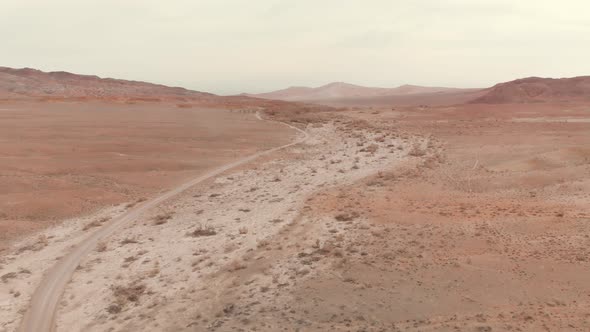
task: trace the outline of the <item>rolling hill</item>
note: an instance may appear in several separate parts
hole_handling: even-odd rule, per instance
[[[61,99],[77,98],[82,99],[105,99],[109,100],[128,99],[180,99],[210,101],[221,98],[213,94],[189,90],[178,87],[170,87],[162,85],[143,82],[123,80],[86,75],[80,75],[62,71],[54,72],[45,72],[30,68],[16,69],[5,67],[0,67],[0,98],[9,99],[28,99],[32,98]]]
[[[448,92],[460,90],[460,89],[433,87],[426,87],[411,85],[405,85],[394,88],[367,87],[341,82],[335,82],[315,88],[305,87],[292,87],[285,89],[267,93],[257,94],[247,94],[245,95],[258,98],[291,101],[303,101],[307,102],[320,101],[355,98],[366,98],[405,95],[433,93]]]
[[[509,103],[561,102],[584,101],[590,101],[590,76],[581,76],[579,77],[554,79],[550,78],[531,77],[498,84],[486,90],[483,95],[473,100],[472,103],[496,104]]]

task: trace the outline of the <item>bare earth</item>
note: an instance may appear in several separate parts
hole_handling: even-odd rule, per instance
[[[233,112],[226,110],[198,108],[180,108],[173,104],[120,104],[95,102],[79,103],[30,103],[15,102],[0,104],[0,205],[0,248],[13,238],[40,229],[64,219],[94,212],[108,204],[131,203],[143,199],[214,167],[254,152],[289,142],[291,138],[282,126],[257,120],[252,114]]]
[[[351,110],[324,114],[305,126],[309,140],[202,183],[160,205],[100,244],[81,263],[64,293],[56,318],[58,331],[295,331],[544,331],[588,331],[590,313],[590,255],[590,107],[584,104],[465,105],[450,107],[416,107]],[[47,269],[74,244],[112,218],[134,208],[123,203],[76,218],[19,241],[6,252],[0,263],[0,330],[15,331],[32,294]],[[278,146],[295,138],[282,127],[270,128],[251,114],[226,113],[223,121],[229,126],[236,117],[249,122],[242,135],[258,125],[268,129],[247,146],[229,135],[224,152],[241,145],[240,153],[252,152],[272,136]],[[180,149],[167,160],[191,157],[187,150]],[[221,153],[219,164],[232,158]],[[161,180],[153,188],[173,183]],[[119,175],[115,181],[125,183],[125,177]],[[289,115],[277,114],[277,118],[289,119]],[[205,112],[193,110],[174,110],[180,112]]]

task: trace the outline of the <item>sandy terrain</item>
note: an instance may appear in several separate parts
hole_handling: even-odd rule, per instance
[[[171,204],[105,245],[107,249],[88,258],[70,286],[59,314],[59,324],[65,328],[130,330],[140,326],[154,330],[313,330],[487,331],[502,330],[536,331],[540,330],[585,331],[589,329],[588,237],[590,214],[590,142],[587,106],[563,105],[470,106],[434,109],[413,109],[353,112],[347,115],[367,120],[388,133],[403,131],[411,133],[385,139],[375,153],[374,159],[355,141],[379,142],[378,128],[343,140],[328,125],[310,130],[314,137],[325,140],[319,153],[312,143],[252,170],[234,174]],[[165,244],[158,240],[157,215],[173,214],[166,224]],[[407,135],[411,141],[423,139],[418,147],[401,139]],[[79,317],[88,317],[89,326],[79,325]],[[359,156],[359,171],[353,170],[354,156]],[[539,118],[540,122],[518,122],[522,119]],[[212,230],[216,235],[204,235],[200,230]],[[122,246],[127,238],[139,241]],[[88,283],[100,283],[94,292]],[[566,117],[574,121],[550,121]],[[317,153],[327,156],[323,162]]]
[[[536,103],[524,104],[398,107],[342,110],[333,113],[291,112],[272,108],[268,113],[276,119],[293,121],[310,135],[306,141],[210,179],[159,205],[99,244],[79,265],[61,300],[56,319],[58,331],[278,331],[590,331],[590,258],[590,106],[583,104]],[[133,207],[121,203],[72,220],[17,242],[3,255],[0,264],[0,331],[15,330],[43,273],[79,241]],[[246,121],[257,121],[253,114],[227,113],[224,122],[237,116]],[[283,144],[295,138],[273,128]]]
[[[91,213],[107,205],[133,202],[151,195],[204,171],[255,151],[283,144],[291,139],[283,126],[259,121],[251,114],[232,112],[226,110],[195,108],[180,108],[175,105],[146,103],[133,105],[106,103],[13,103],[0,103],[0,175],[0,247],[16,236],[40,229],[64,219]]]
[[[342,239],[334,237],[342,251],[341,257],[332,259],[331,273],[317,275],[291,293],[282,305],[293,310],[292,321],[301,320],[307,330],[342,328],[346,330],[489,331],[588,331],[590,285],[586,277],[590,271],[588,256],[590,209],[590,140],[589,127],[590,107],[566,105],[508,105],[504,106],[475,106],[425,110],[419,109],[360,113],[354,116],[392,124],[413,132],[433,135],[445,145],[436,158],[427,158],[420,164],[410,162],[372,179],[318,195],[310,205],[317,208],[308,218],[320,218],[324,223],[333,222],[335,212],[344,208],[362,216],[351,222],[359,231],[343,233]],[[522,123],[514,120],[521,118],[538,118],[545,121]],[[571,122],[550,121],[567,115]]]
[[[111,287],[115,281],[122,285],[136,283],[138,276],[148,273],[156,273],[150,278],[151,288],[163,290],[144,299],[145,307],[133,310],[157,310],[162,316],[154,316],[153,326],[156,330],[171,323],[168,311],[160,306],[185,307],[186,286],[193,289],[193,296],[200,296],[195,288],[202,288],[209,275],[224,271],[236,264],[239,271],[248,259],[248,252],[264,245],[265,241],[294,224],[300,209],[309,195],[323,187],[344,184],[360,179],[401,160],[410,142],[399,138],[395,133],[374,135],[351,127],[342,131],[329,124],[309,129],[311,137],[301,148],[292,149],[278,160],[273,158],[254,169],[248,168],[215,181],[163,206],[151,217],[147,216],[100,246],[81,266],[90,265],[86,269],[80,268],[69,287],[58,320],[58,328],[68,330],[91,329],[104,330],[107,323],[116,328],[146,324],[143,314],[136,319],[110,320],[121,311],[129,310],[126,301],[113,303]],[[3,313],[4,318],[15,317],[17,311],[25,307],[33,285],[37,283],[50,258],[61,255],[67,242],[88,230],[88,219],[77,222],[69,221],[68,226],[44,237],[49,242],[43,250],[18,254],[7,257],[5,270],[16,270],[17,275],[8,279],[11,294],[20,294]],[[142,247],[136,259],[127,259],[127,263],[133,263],[141,259],[144,263],[125,264],[126,268],[121,270],[119,255],[129,255],[136,248]],[[190,315],[177,318],[172,328],[192,323],[194,318]],[[102,278],[112,274],[113,269],[124,272],[121,276]],[[167,300],[160,305],[152,304],[161,301],[165,292]],[[4,326],[14,326],[19,320],[13,320]],[[122,212],[115,209],[113,217]],[[203,277],[196,278],[196,270]],[[210,258],[189,257],[202,255]],[[189,279],[194,280],[188,285],[184,285]],[[171,254],[179,256],[169,260]],[[96,266],[103,261],[106,266]],[[88,317],[80,321],[81,315]],[[22,275],[21,270],[30,272]],[[104,216],[96,216],[95,221]],[[106,274],[99,277],[95,273]]]

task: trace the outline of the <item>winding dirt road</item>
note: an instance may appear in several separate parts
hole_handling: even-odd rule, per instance
[[[18,330],[22,332],[33,332],[56,331],[55,316],[61,298],[67,285],[76,269],[84,257],[96,248],[97,244],[102,240],[108,237],[125,225],[139,218],[143,213],[157,206],[164,201],[177,195],[191,187],[231,169],[252,161],[257,158],[301,143],[306,140],[309,136],[305,131],[283,122],[278,122],[304,135],[291,143],[257,153],[220,167],[204,174],[181,185],[161,195],[134,207],[118,218],[113,219],[81,242],[55,264],[46,274],[33,295],[28,309]],[[265,121],[257,111],[256,116],[260,121]]]

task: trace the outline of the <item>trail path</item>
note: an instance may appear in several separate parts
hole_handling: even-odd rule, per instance
[[[42,280],[32,297],[29,307],[18,331],[27,332],[55,331],[55,314],[62,295],[75,270],[83,259],[96,247],[99,242],[113,234],[123,226],[135,220],[147,211],[157,206],[163,202],[204,181],[219,175],[231,169],[242,165],[262,156],[299,144],[306,140],[309,136],[305,131],[283,122],[278,122],[302,134],[300,138],[291,143],[254,154],[217,168],[189,181],[184,183],[161,195],[136,206],[121,216],[110,221],[76,246],[55,264]],[[265,121],[257,111],[256,116],[260,121]]]

